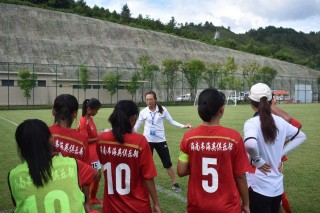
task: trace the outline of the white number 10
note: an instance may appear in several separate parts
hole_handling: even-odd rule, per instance
[[[211,165],[217,165],[217,159],[215,158],[203,158],[202,161],[202,175],[210,175],[211,173],[212,179],[212,185],[210,186],[207,180],[202,180],[202,186],[205,191],[209,193],[211,193],[215,192],[218,188],[218,175],[217,170],[211,167],[208,166]]]
[[[121,195],[125,195],[129,193],[130,191],[130,181],[131,173],[130,169],[128,165],[124,163],[122,163],[118,165],[115,170],[116,176],[116,180],[115,178],[116,184],[116,189],[117,193]],[[111,162],[109,162],[104,165],[104,170],[107,170],[107,176],[108,190],[108,194],[114,194],[113,181],[112,179]],[[122,181],[122,173],[124,170],[124,176],[125,180],[123,180]],[[124,181],[125,184],[123,189],[122,186],[123,181]]]

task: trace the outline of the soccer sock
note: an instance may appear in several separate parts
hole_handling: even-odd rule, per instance
[[[287,198],[285,191],[282,195],[282,205],[286,213],[291,213],[291,208],[288,200],[288,196]]]
[[[95,199],[96,197],[99,186],[99,181],[94,180],[91,184],[90,187],[90,199]]]

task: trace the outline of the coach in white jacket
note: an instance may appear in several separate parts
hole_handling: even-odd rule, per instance
[[[173,120],[166,108],[158,104],[157,105],[157,100],[156,93],[152,91],[148,91],[145,96],[147,107],[140,111],[138,119],[134,127],[134,131],[137,132],[140,126],[144,123],[144,130],[143,134],[146,138],[149,143],[152,153],[155,148],[162,162],[164,168],[166,168],[169,176],[170,176],[172,183],[172,189],[178,192],[182,192],[177,182],[175,173],[172,164],[171,160],[168,146],[166,141],[163,121],[164,117],[171,125],[176,126],[182,128],[192,128],[191,123],[184,125]]]
[[[251,86],[249,98],[251,102],[251,106],[255,113],[254,117],[246,121],[244,125],[244,139],[246,149],[252,163],[257,169],[252,173],[248,173],[247,178],[249,190],[250,206],[251,213],[279,212],[281,198],[283,191],[283,175],[279,170],[282,156],[293,150],[306,140],[305,134],[295,127],[290,124],[282,118],[271,113],[272,93],[271,89],[265,84],[259,83]],[[292,140],[285,145],[286,138]]]

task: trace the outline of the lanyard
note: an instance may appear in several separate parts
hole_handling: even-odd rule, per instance
[[[152,113],[151,111],[150,113],[152,120],[152,125],[154,125],[154,123],[156,112]]]

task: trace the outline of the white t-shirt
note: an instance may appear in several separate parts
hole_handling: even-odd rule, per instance
[[[157,104],[156,106],[156,110],[153,112],[147,107],[140,111],[138,120],[137,121],[134,127],[134,131],[137,132],[139,128],[142,124],[144,121],[144,130],[143,134],[146,138],[148,142],[155,143],[163,142],[166,141],[163,121],[164,117],[171,125],[176,126],[182,128],[184,127],[184,125],[173,120],[166,108],[162,106],[163,110],[163,111],[160,115],[159,109]],[[150,134],[151,129],[153,132],[154,130],[154,134]]]
[[[250,138],[254,138],[257,140],[258,150],[260,156],[271,168],[271,172],[266,175],[257,168],[254,174],[248,173],[247,174],[248,187],[252,187],[253,191],[266,196],[273,197],[283,194],[283,174],[279,172],[278,167],[280,165],[283,154],[284,146],[286,139],[290,139],[296,135],[299,131],[298,129],[290,124],[280,117],[275,115],[272,115],[276,125],[278,131],[276,139],[274,143],[265,143],[262,133],[260,125],[260,119],[258,115],[246,121],[244,125],[244,140]]]

